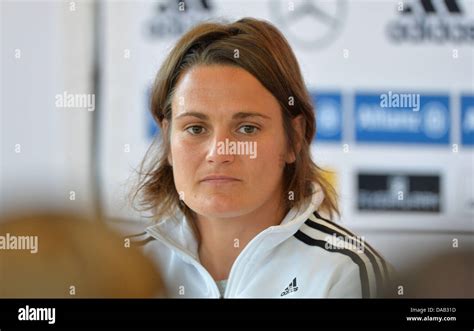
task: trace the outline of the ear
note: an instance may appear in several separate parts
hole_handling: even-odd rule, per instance
[[[287,160],[285,161],[288,163],[292,163],[296,161],[296,157],[295,152],[296,154],[300,153],[302,146],[302,139],[304,139],[305,128],[303,115],[300,114],[293,119],[292,120],[292,125],[294,130],[296,134],[296,140],[294,150],[289,151]]]
[[[167,119],[163,119],[161,123],[161,126],[162,132],[166,134],[168,130],[170,124],[168,120]],[[169,165],[172,166],[173,164],[172,162],[171,147],[169,153],[167,157]]]

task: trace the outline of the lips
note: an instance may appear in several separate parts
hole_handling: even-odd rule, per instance
[[[238,181],[240,180],[234,177],[222,175],[210,175],[205,177],[200,181],[212,181],[219,182],[234,181]]]

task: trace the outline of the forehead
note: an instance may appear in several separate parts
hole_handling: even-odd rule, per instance
[[[253,75],[241,68],[230,66],[214,65],[212,66],[197,66],[190,69],[184,73],[178,82],[173,99],[173,106],[175,115],[183,111],[188,110],[207,112],[222,112],[231,113],[244,110],[255,110],[270,115],[277,115],[279,111],[279,105],[277,100]]]

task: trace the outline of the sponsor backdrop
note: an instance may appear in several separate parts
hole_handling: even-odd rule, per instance
[[[474,97],[473,76],[474,14],[472,1],[298,1],[206,1],[108,2],[103,4],[103,74],[101,117],[102,176],[108,214],[120,216],[121,183],[137,164],[152,139],[159,132],[147,112],[151,84],[160,64],[173,44],[182,33],[198,22],[210,19],[233,20],[247,15],[266,19],[276,24],[287,37],[297,55],[314,102],[318,121],[318,132],[313,144],[313,155],[320,164],[333,169],[339,178],[338,188],[344,213],[343,222],[366,226],[406,228],[470,229],[474,205],[473,190],[466,190],[459,179],[473,176]]]
[[[473,230],[474,206],[473,170],[474,104],[474,2],[460,0],[426,1],[234,1],[202,0],[204,1],[106,2],[103,6],[103,67],[104,71],[100,144],[103,157],[101,164],[106,212],[117,217],[131,217],[122,200],[130,170],[136,166],[153,138],[159,132],[147,113],[150,86],[160,64],[179,36],[193,25],[203,20],[218,19],[231,20],[246,16],[258,17],[271,21],[284,33],[295,51],[314,101],[318,123],[318,132],[312,147],[314,157],[320,165],[334,171],[332,178],[340,195],[342,214],[341,222],[353,229],[365,233],[390,255],[395,256],[388,246],[391,239],[394,244],[397,233],[422,233],[426,231],[458,231],[463,234]],[[392,233],[388,239],[376,233]],[[444,238],[448,246],[450,238]]]

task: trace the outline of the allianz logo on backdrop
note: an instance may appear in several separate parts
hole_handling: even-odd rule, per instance
[[[419,143],[449,144],[451,117],[449,103],[450,95],[434,95],[414,93],[396,93],[389,91],[382,93],[356,93],[355,100],[355,112],[356,140],[362,142],[386,142]]]

